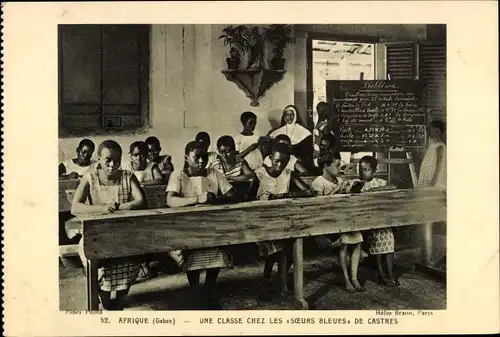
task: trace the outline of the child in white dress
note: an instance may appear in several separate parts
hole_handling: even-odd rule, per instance
[[[265,165],[255,171],[256,180],[254,184],[258,184],[257,197],[260,200],[270,200],[295,197],[309,197],[314,195],[311,189],[286,166],[289,160],[291,150],[288,145],[281,143],[276,143],[273,147],[271,157],[271,166]],[[291,257],[289,244],[285,247],[282,243],[275,241],[265,241],[258,243],[261,255],[265,257],[265,264],[263,274],[266,284],[269,285],[274,264],[278,261],[278,252],[287,248],[288,264],[287,268],[291,267]],[[291,192],[294,186],[298,191]]]
[[[191,142],[186,145],[185,152],[185,169],[174,171],[171,176],[166,190],[167,196],[167,205],[170,207],[179,207],[192,206],[199,204],[211,203],[228,201],[233,197],[232,190],[232,186],[227,180],[223,174],[213,168],[207,168],[207,152],[205,147],[198,142]],[[219,307],[214,297],[214,290],[217,278],[221,268],[228,268],[232,266],[231,262],[227,253],[223,250],[219,248],[211,248],[207,249],[197,249],[184,251],[185,259],[182,270],[186,271],[187,277],[191,287],[195,288],[199,288],[201,270],[206,272],[204,295],[208,303],[212,307]]]
[[[92,213],[110,213],[120,210],[140,209],[144,207],[145,201],[144,193],[136,177],[132,172],[120,169],[122,151],[120,145],[114,141],[108,140],[100,144],[98,149],[99,167],[83,176],[73,198],[71,214]],[[123,301],[133,283],[139,274],[141,262],[126,258],[114,260],[103,265],[98,269],[99,293],[102,305],[106,310],[123,310]],[[116,298],[112,299],[112,292],[116,292]],[[83,248],[83,237],[80,243]],[[85,266],[87,261],[82,261]]]
[[[243,126],[242,132],[234,137],[237,152],[240,159],[245,159],[251,169],[254,170],[262,166],[263,162],[263,158],[261,153],[258,148],[259,136],[255,132],[254,133],[257,121],[257,116],[253,112],[247,111],[241,114],[240,120]]]
[[[288,162],[286,167],[291,170],[296,172],[299,175],[305,175],[307,174],[307,170],[305,168],[300,162],[298,158],[292,154],[290,154],[290,158]],[[291,148],[291,143],[290,139],[287,135],[283,134],[278,135],[274,140],[277,143],[281,143],[285,144]],[[264,163],[268,167],[272,165],[271,160],[271,155],[270,155],[265,158]]]
[[[351,293],[365,291],[358,280],[358,270],[361,252],[361,245],[364,240],[360,231],[354,231],[356,232],[342,233],[337,243],[340,244],[339,260],[344,276],[346,290]],[[322,176],[319,176],[313,181],[312,186],[316,196],[321,196],[332,195],[344,192],[347,185],[340,177],[340,169],[341,161],[340,152],[332,153],[329,152],[318,158],[319,167],[323,170]],[[348,247],[351,251],[350,258],[350,270],[351,274],[349,277],[348,264]]]
[[[91,158],[95,149],[95,144],[91,140],[87,139],[80,140],[80,142],[76,150],[77,156],[76,158],[67,160],[59,165],[59,176],[62,178],[77,179],[90,172],[91,169],[94,168],[94,163]]]
[[[369,231],[370,244],[369,253],[376,256],[377,266],[380,280],[383,284],[393,286],[399,286],[399,281],[395,279],[393,275],[394,257],[394,250],[395,242],[393,232],[391,228],[385,228]],[[365,156],[360,159],[359,168],[360,178],[363,184],[360,192],[389,190],[397,188],[386,181],[386,180],[374,177],[377,168],[378,162],[376,158],[372,156]],[[387,277],[383,268],[384,260],[387,268]]]
[[[157,164],[153,162],[147,162],[148,154],[148,147],[145,142],[140,141],[136,141],[131,144],[130,149],[130,161],[125,163],[123,166],[123,169],[133,172],[137,178],[141,185],[158,185],[163,183],[163,176]]]

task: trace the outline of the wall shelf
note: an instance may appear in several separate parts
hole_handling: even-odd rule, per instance
[[[226,79],[236,84],[245,94],[251,101],[250,105],[255,107],[259,105],[258,99],[264,96],[265,92],[275,84],[281,80],[286,72],[285,70],[259,69],[236,69],[234,70],[222,70],[222,73],[225,75]]]

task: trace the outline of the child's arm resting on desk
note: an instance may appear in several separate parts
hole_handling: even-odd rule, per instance
[[[84,203],[88,199],[90,192],[90,184],[85,175],[81,180],[74,194],[72,202],[71,211],[72,214],[93,213],[110,213],[115,211],[119,208],[116,204],[100,205],[89,205]]]
[[[296,174],[292,172],[290,180],[290,184],[291,184],[295,185],[298,189],[298,191],[288,192],[286,197],[298,198],[303,197],[310,197],[314,196],[314,193],[309,186],[300,179]]]
[[[242,170],[243,174],[238,176],[228,178],[228,180],[233,181],[246,181],[252,179],[254,175],[252,170],[249,166],[247,162],[244,159],[242,162]]]
[[[126,210],[130,210],[144,208],[145,206],[145,202],[146,200],[144,192],[139,183],[135,175],[132,175],[130,183],[131,183],[131,189],[133,200],[129,202],[119,205],[119,209]]]
[[[178,173],[174,171],[170,176],[170,177],[166,192],[167,194],[166,202],[168,206],[173,208],[178,207],[192,206],[199,203],[198,196],[190,197],[180,197],[181,183],[182,180],[181,177]]]

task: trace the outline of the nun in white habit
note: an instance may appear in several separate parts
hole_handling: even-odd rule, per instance
[[[271,132],[270,137],[274,139],[277,135],[284,134],[290,138],[292,146],[292,153],[297,157],[302,159],[302,162],[307,163],[312,162],[313,143],[312,133],[304,127],[297,108],[293,105],[287,105],[283,110],[281,121],[281,127]]]

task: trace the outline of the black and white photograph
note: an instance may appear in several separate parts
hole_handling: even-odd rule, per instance
[[[370,310],[408,313],[447,309],[447,24],[228,24],[61,24],[57,26],[58,163],[59,216],[59,310]]]
[[[2,274],[3,326],[5,336],[312,335],[461,334],[500,332],[499,194],[498,1],[429,1],[280,1],[2,2]]]

